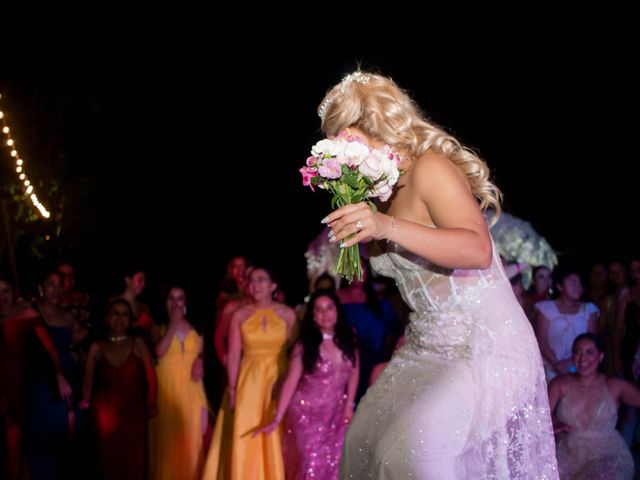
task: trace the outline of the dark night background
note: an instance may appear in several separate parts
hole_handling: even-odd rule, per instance
[[[316,109],[326,90],[358,64],[390,76],[411,93],[427,114],[487,160],[504,195],[505,210],[530,222],[565,259],[579,260],[623,258],[638,244],[633,235],[639,173],[637,151],[637,79],[630,43],[610,37],[605,43],[600,39],[513,46],[507,38],[485,46],[472,42],[461,51],[445,44],[437,59],[420,49],[421,54],[392,51],[370,54],[346,50],[311,49],[301,55],[288,45],[255,46],[226,55],[216,47],[156,44],[149,40],[125,47],[85,49],[73,42],[63,47],[42,45],[30,52],[10,55],[0,70],[0,100],[30,174],[57,177],[65,200],[61,237],[52,239],[46,250],[72,258],[77,265],[78,281],[85,289],[107,295],[122,288],[122,269],[131,262],[146,264],[150,291],[169,279],[185,280],[202,298],[217,289],[227,259],[240,253],[275,266],[290,303],[298,302],[306,292],[304,252],[309,241],[321,230],[320,219],[328,212],[329,196],[302,188],[298,171],[314,142],[321,138]],[[17,267],[25,273],[35,271],[43,262],[30,256],[22,244]],[[2,182],[15,181],[15,172],[1,167]],[[0,154],[1,163],[9,162],[6,148]]]

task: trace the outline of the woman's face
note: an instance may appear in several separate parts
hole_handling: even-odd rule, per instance
[[[110,331],[110,335],[115,336],[127,334],[127,331],[131,324],[131,308],[122,303],[115,303],[107,313],[105,319]]]
[[[246,260],[242,257],[234,257],[230,262],[228,267],[228,271],[230,276],[236,283],[240,288],[246,282],[246,278],[245,273],[247,266]]]
[[[626,268],[622,263],[618,262],[613,262],[609,264],[609,279],[612,285],[617,288],[624,286],[626,282]]]
[[[56,306],[60,303],[63,293],[63,281],[61,276],[58,273],[47,276],[45,280],[42,285],[42,293],[44,301],[49,304]]]
[[[70,264],[64,263],[59,265],[58,270],[63,279],[63,290],[66,292],[72,292],[75,282],[75,274],[74,267]]]
[[[0,281],[0,312],[3,312],[9,309],[13,304],[13,290],[12,286],[8,283],[4,281]]]
[[[579,375],[584,376],[590,375],[596,372],[601,361],[603,360],[604,354],[599,352],[594,342],[588,339],[581,339],[576,344],[574,348],[572,357],[575,366]]]
[[[581,298],[583,291],[581,280],[579,276],[575,274],[571,274],[566,276],[558,286],[562,297],[568,300],[577,301]]]
[[[313,312],[313,318],[320,331],[328,333],[333,333],[337,322],[337,316],[338,314],[336,305],[330,297],[326,296],[320,296],[314,301]]]
[[[176,310],[181,311],[186,316],[186,297],[185,293],[183,289],[178,287],[173,287],[169,292],[167,296],[166,302],[166,306],[167,310],[169,316],[171,316],[172,312]]]
[[[594,264],[589,273],[589,283],[591,287],[603,287],[606,285],[608,278],[608,273],[605,265],[601,264]]]
[[[144,289],[146,284],[146,278],[144,272],[141,271],[136,273],[131,277],[127,277],[126,280],[127,286],[132,289],[136,295],[140,295]]]
[[[540,293],[546,292],[550,289],[552,284],[551,271],[546,268],[541,268],[536,271],[533,281],[536,291]]]
[[[252,271],[249,277],[248,289],[251,296],[255,301],[260,301],[268,299],[271,299],[272,292],[278,287],[272,280],[267,272],[263,269],[258,268]]]

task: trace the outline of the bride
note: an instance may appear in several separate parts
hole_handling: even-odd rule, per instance
[[[387,144],[403,157],[401,176],[386,211],[374,213],[365,203],[346,205],[322,219],[333,230],[331,240],[344,247],[373,240],[378,251],[370,263],[379,273],[394,278],[412,312],[406,334],[407,343],[395,356],[360,403],[346,437],[340,476],[344,479],[554,479],[558,477],[545,379],[537,343],[529,322],[513,294],[492,241],[481,210],[491,208],[500,212],[499,191],[490,181],[487,165],[450,135],[425,120],[412,100],[390,78],[358,71],[347,76],[327,93],[319,109],[323,131],[331,138],[344,131],[376,148]]]

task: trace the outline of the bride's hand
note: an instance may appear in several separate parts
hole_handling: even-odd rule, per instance
[[[379,240],[385,238],[392,226],[392,217],[379,212],[374,213],[366,202],[361,202],[353,204],[349,204],[334,211],[321,221],[330,227],[334,235],[329,237],[331,242],[341,242],[341,247],[348,247],[361,242],[368,242],[372,240]],[[347,240],[345,239],[351,235],[352,237]]]

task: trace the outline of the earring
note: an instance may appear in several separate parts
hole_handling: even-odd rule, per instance
[[[187,313],[187,309],[186,304],[183,308],[183,314],[186,318]]]

